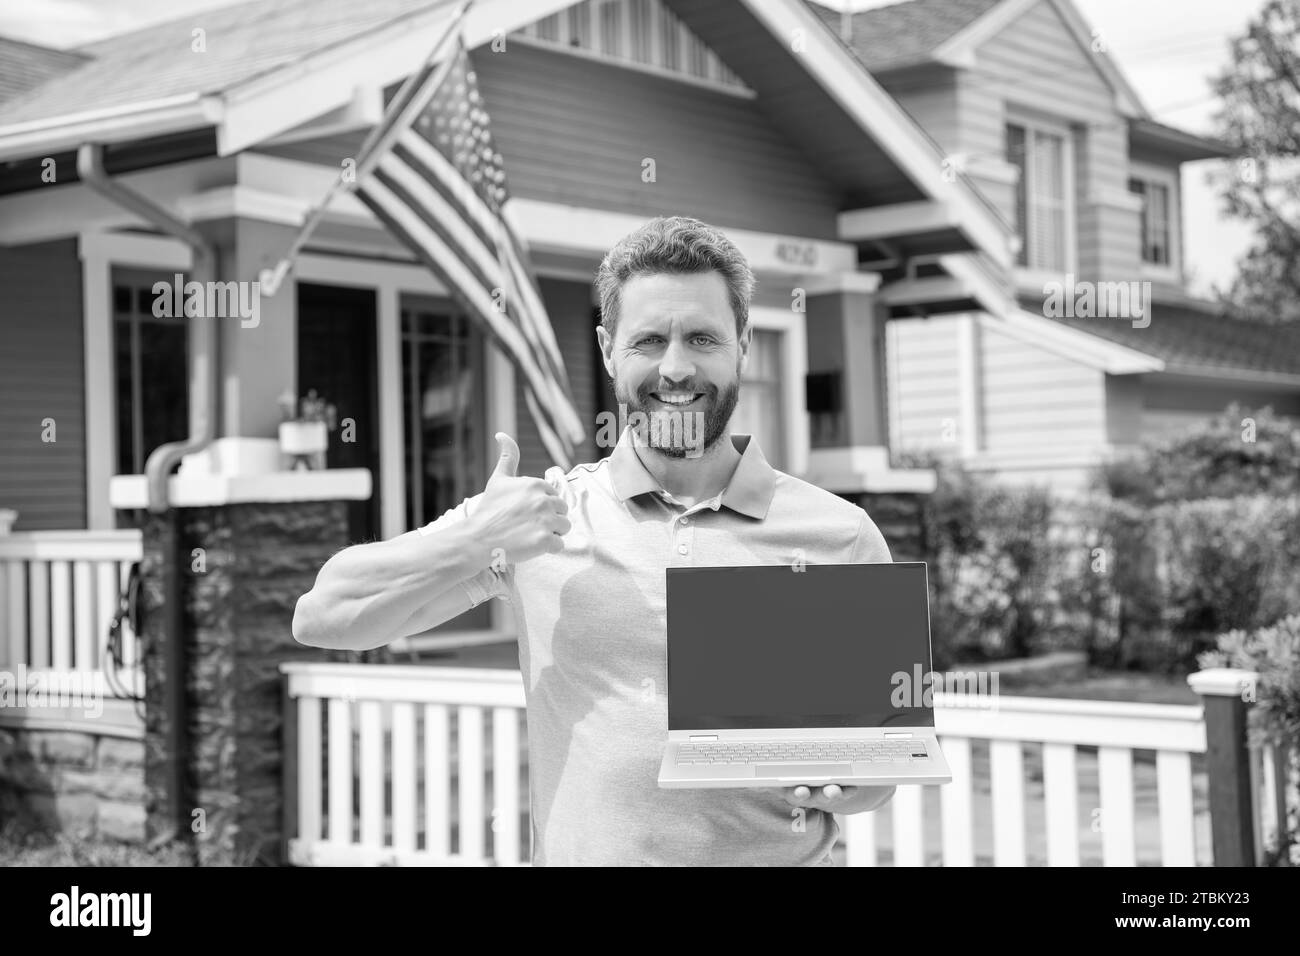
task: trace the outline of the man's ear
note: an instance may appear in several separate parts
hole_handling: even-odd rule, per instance
[[[738,340],[740,355],[739,369],[743,374],[747,365],[752,337],[752,323],[747,321],[745,326]]]
[[[614,343],[613,338],[603,324],[596,327],[596,333],[604,367],[611,380],[614,378],[614,370],[612,352]]]

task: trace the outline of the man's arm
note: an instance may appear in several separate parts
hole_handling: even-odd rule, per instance
[[[386,541],[353,546],[332,556],[319,571],[314,587],[297,601],[292,629],[296,641],[309,646],[353,650],[371,649],[448,621],[500,591],[495,565],[514,564],[563,549],[563,535],[569,531],[568,507],[554,486],[539,478],[517,477],[518,447],[508,435],[497,433],[502,455],[483,493],[463,502],[430,525]]]
[[[414,530],[387,541],[352,546],[332,556],[320,570],[313,588],[297,601],[292,628],[295,639],[304,645],[334,649],[368,650],[443,623],[475,605],[463,584],[489,565],[491,550],[475,537],[473,525],[461,519],[430,535]]]

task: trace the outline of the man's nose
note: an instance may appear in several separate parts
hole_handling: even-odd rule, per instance
[[[674,382],[681,382],[690,378],[694,373],[694,366],[685,347],[679,342],[669,342],[661,359],[659,371],[662,378]]]

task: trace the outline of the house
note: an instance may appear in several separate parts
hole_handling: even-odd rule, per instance
[[[1229,156],[1225,145],[1155,121],[1106,49],[1105,38],[1088,26],[1071,0],[911,0],[850,15],[815,3],[813,7],[873,76],[945,151],[945,170],[964,172],[1016,230],[1020,244],[1011,275],[1018,306],[1001,316],[979,312],[933,316],[901,297],[887,329],[889,436],[893,451],[936,451],[1009,481],[1035,481],[1070,490],[1084,485],[1094,464],[1150,436],[1161,436],[1218,412],[1234,401],[1300,416],[1300,330],[1263,327],[1236,320],[1186,292],[1180,168],[1186,163]],[[886,279],[898,272],[886,244],[878,243]],[[1133,307],[1149,298],[1141,315]]]
[[[218,320],[210,341],[201,322],[157,314],[154,284],[208,269],[213,281],[251,282],[279,260],[378,118],[397,85],[426,59],[456,5],[442,0],[254,0],[86,45],[56,75],[0,105],[0,282],[5,286],[0,443],[11,466],[0,469],[0,505],[18,511],[15,531],[131,527],[139,502],[110,494],[112,476],[139,475],[151,450],[215,424],[215,442],[182,463],[182,475],[263,470],[274,451],[282,394],[318,390],[354,425],[350,442],[333,433],[330,466],[368,469],[374,491],[351,514],[352,538],[389,537],[426,522],[481,488],[495,456],[494,431],[513,432],[522,450],[521,473],[541,474],[548,462],[505,357],[448,299],[445,291],[350,193],[333,203],[280,290],[261,297],[259,321]],[[928,491],[933,473],[893,469],[888,460],[881,347],[890,294],[932,314],[975,308],[998,316],[1010,307],[1011,230],[966,178],[938,176],[943,154],[800,0],[586,0],[580,3],[477,0],[464,21],[466,41],[512,192],[506,209],[529,245],[589,438],[578,460],[598,459],[596,415],[614,405],[594,344],[593,271],[612,243],[652,215],[689,214],[723,227],[745,252],[757,274],[754,351],[734,428],[754,432],[774,465],[847,495]],[[927,264],[924,278],[883,277],[869,265],[880,245]],[[458,622],[471,628],[490,624],[484,607]]]

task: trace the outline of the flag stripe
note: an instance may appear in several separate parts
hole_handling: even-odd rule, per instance
[[[506,295],[506,308],[518,313],[518,327],[532,348],[532,359],[543,363],[544,378],[553,388],[545,397],[561,418],[556,424],[577,444],[584,439],[582,423],[563,394],[567,389],[567,378],[561,361],[556,361],[558,347],[540,299],[529,300],[524,296],[535,295],[531,283],[520,284],[518,273],[523,271],[522,265],[500,242],[494,242],[494,248],[501,249],[501,254],[495,255],[479,241],[479,235],[449,203],[441,181],[431,182],[402,161],[406,155],[399,150],[385,157],[374,170],[374,176],[403,201],[452,250],[461,251],[459,257],[476,282],[484,289],[508,291],[507,280],[516,295]],[[507,278],[502,269],[503,261],[515,274]],[[500,226],[492,219],[494,230],[500,239]]]
[[[496,309],[484,286],[473,279],[468,266],[427,223],[414,207],[404,202],[377,177],[357,192],[375,210],[413,250],[420,252],[448,288],[459,290],[470,307],[470,311],[486,323],[505,346],[507,353],[519,368],[531,390],[552,400],[550,383],[543,377],[519,330],[511,325]],[[549,408],[544,407],[539,410],[549,419]]]
[[[456,260],[487,299],[475,301],[475,311],[483,312],[485,300],[488,313],[483,317],[499,336],[510,333],[523,333],[529,347],[524,350],[527,360],[532,366],[545,352],[528,334],[533,324],[515,325],[497,309],[491,290],[503,288],[501,264],[476,242],[463,220],[451,213],[436,189],[390,155],[384,159],[375,170],[374,179],[382,184],[440,240],[448,256]],[[561,390],[562,379],[557,379],[550,369],[543,368],[539,370],[543,398],[548,406],[563,416],[556,426],[572,437],[575,443],[582,442],[583,434],[579,419],[575,436],[573,415],[567,413],[571,407]],[[361,192],[371,187],[363,185]]]
[[[435,149],[418,135],[409,131],[398,140],[395,152],[420,172],[439,192],[443,199],[457,210],[458,216],[473,228],[476,235],[485,247],[499,249],[509,260],[517,275],[522,273],[526,279],[520,291],[525,308],[521,316],[527,337],[546,352],[552,366],[547,371],[568,387],[562,357],[538,290],[520,261],[522,254],[517,236],[491,212],[450,163]],[[509,242],[503,246],[499,239],[503,225]]]
[[[508,199],[503,159],[492,143],[489,120],[462,37],[458,34],[459,15],[430,56],[438,66],[422,68],[416,79],[403,86],[374,133],[365,140],[354,192],[370,211],[440,279],[459,306],[500,345],[521,378],[525,402],[549,456],[567,466],[572,450],[583,443],[586,432],[573,398],[564,360],[524,243],[504,218],[503,205]],[[456,44],[453,54],[439,58],[439,52],[449,40]]]

